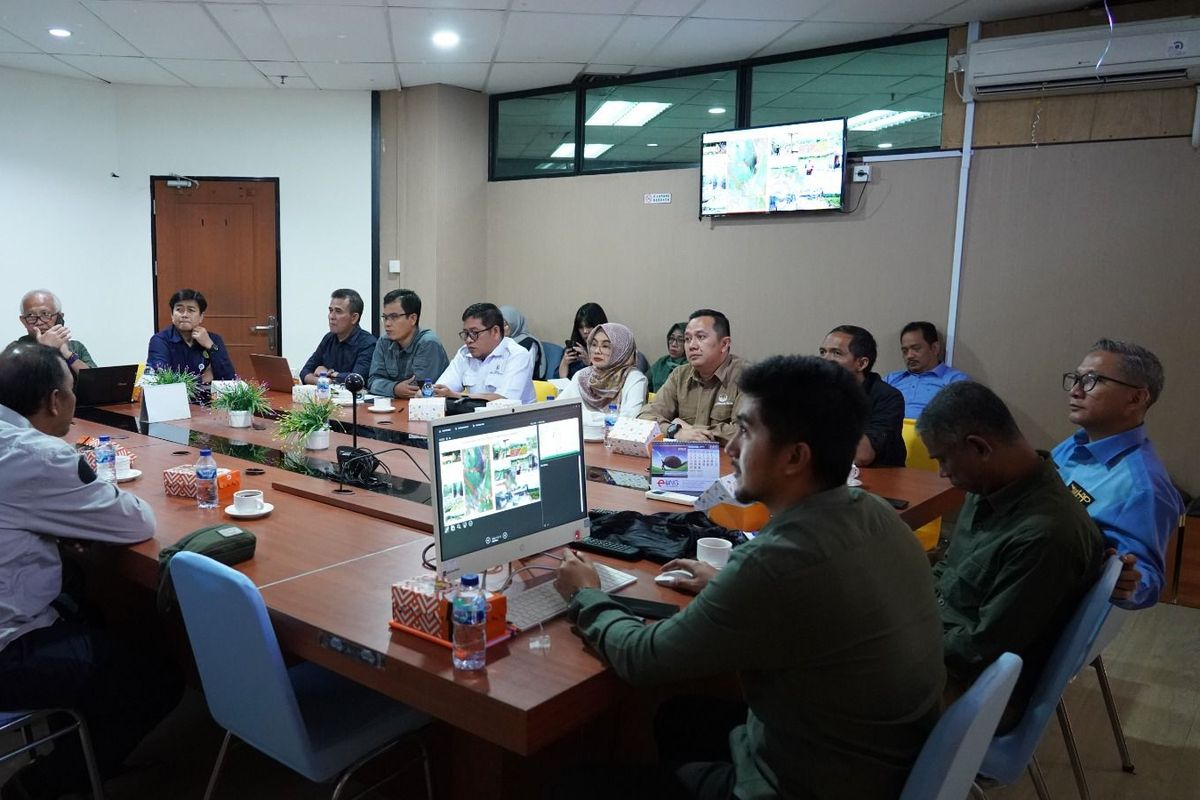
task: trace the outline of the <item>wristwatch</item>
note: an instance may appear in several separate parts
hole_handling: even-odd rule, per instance
[[[683,426],[677,422],[673,422],[666,427],[666,436],[670,438],[675,438]]]

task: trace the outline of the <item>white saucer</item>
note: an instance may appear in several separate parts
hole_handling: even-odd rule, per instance
[[[395,411],[395,405],[390,405],[385,408],[377,408],[373,406],[368,406],[367,410],[374,413],[387,413]]]
[[[846,483],[847,486],[852,487],[861,487],[864,483],[858,479],[849,479]]]
[[[266,516],[272,512],[274,508],[273,504],[264,502],[258,511],[246,512],[241,512],[237,510],[235,504],[225,507],[224,512],[229,516],[240,519],[252,519]]]
[[[135,469],[131,469],[127,471],[118,473],[116,477],[118,483],[128,482],[136,479],[142,475],[142,471]]]

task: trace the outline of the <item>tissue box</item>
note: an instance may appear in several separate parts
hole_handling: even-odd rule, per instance
[[[658,425],[655,421],[626,417],[620,417],[609,433],[608,438],[612,452],[627,455],[649,458],[648,445],[658,435]]]
[[[196,492],[195,483],[195,470],[194,465],[182,465],[167,469],[163,471],[165,493],[172,496],[195,497]],[[241,489],[241,480],[240,471],[223,468],[218,468],[217,482],[219,502],[225,505],[233,504],[233,494]]]
[[[446,397],[413,397],[408,402],[408,419],[414,421],[426,421],[445,417]]]
[[[292,398],[293,402],[301,402],[306,399],[312,398],[317,388],[315,385],[303,384],[292,385]]]
[[[392,616],[391,627],[413,633],[446,646],[451,644],[451,617],[450,604],[457,587],[432,575],[422,575],[393,584],[391,591],[392,599]],[[502,594],[488,592],[486,635],[489,644],[508,638],[506,597]]]
[[[475,409],[477,411],[488,409],[505,408],[519,406],[523,404],[518,400],[506,398],[499,398],[494,400],[488,401],[484,407]]]
[[[95,470],[96,466],[94,448],[99,445],[99,439],[94,437],[80,436],[76,443],[76,450],[81,453],[91,468]],[[129,456],[131,465],[136,462],[137,456],[130,450],[126,448],[119,443],[113,443],[116,456]]]
[[[211,398],[214,400],[236,387],[240,385],[244,385],[245,382],[240,380],[214,380],[211,384]]]
[[[736,479],[732,473],[716,481],[698,497],[694,505],[696,510],[706,512],[710,519],[729,530],[758,531],[766,524],[770,516],[769,510],[761,503],[757,502],[746,504],[735,499]]]

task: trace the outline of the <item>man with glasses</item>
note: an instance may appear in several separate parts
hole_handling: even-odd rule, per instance
[[[62,354],[74,374],[83,369],[97,367],[83,343],[71,338],[71,331],[66,325],[60,301],[54,293],[44,289],[29,291],[21,300],[19,319],[28,331],[26,335],[16,341],[35,342],[55,348]]]
[[[498,306],[487,302],[470,305],[462,315],[463,329],[458,333],[464,344],[437,380],[434,390],[438,396],[453,398],[468,396],[489,400],[504,398],[518,400],[523,404],[535,402],[536,397],[532,382],[533,359],[530,352],[503,334],[504,320]]]
[[[371,394],[401,398],[410,398],[420,393],[422,383],[427,380],[433,380],[444,371],[449,361],[444,346],[432,330],[419,328],[422,301],[415,292],[405,289],[397,289],[385,294],[381,318],[384,324],[384,335],[378,339],[370,363],[368,387]]]
[[[1127,342],[1105,339],[1097,341],[1074,372],[1063,374],[1063,388],[1068,394],[1068,419],[1080,428],[1053,450],[1052,457],[1064,482],[1100,528],[1112,553],[1120,553],[1124,566],[1112,599],[1124,608],[1137,609],[1155,605],[1163,588],[1164,553],[1184,507],[1180,497],[1146,434],[1144,420],[1149,407],[1158,399],[1164,384],[1164,372],[1160,360],[1146,348]]]
[[[368,375],[376,345],[376,337],[361,328],[359,324],[364,307],[363,300],[357,291],[343,288],[335,290],[331,295],[328,310],[329,333],[324,336],[316,349],[300,371],[299,376],[302,383],[316,384],[321,373],[325,373],[332,381],[344,382],[346,374],[356,373],[364,377]]]

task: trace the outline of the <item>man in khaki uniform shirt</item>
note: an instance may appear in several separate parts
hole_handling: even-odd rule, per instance
[[[664,434],[671,438],[688,441],[716,441],[726,444],[737,430],[733,421],[740,398],[738,383],[743,366],[743,359],[730,353],[731,340],[729,321],[721,312],[708,309],[700,309],[691,314],[685,332],[685,351],[688,363],[675,369],[651,402],[645,406],[639,417],[657,421]]]

